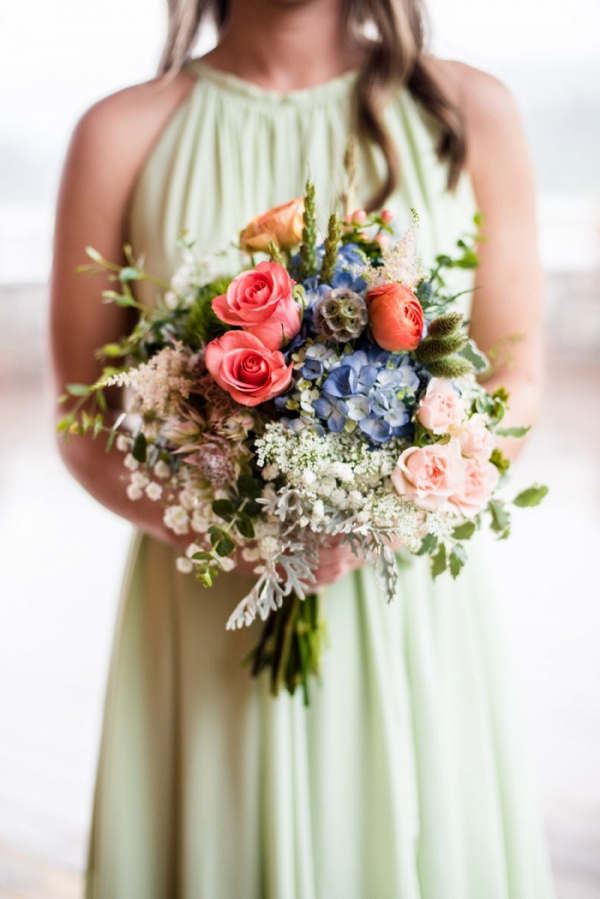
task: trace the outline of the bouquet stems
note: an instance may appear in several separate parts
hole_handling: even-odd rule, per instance
[[[293,695],[297,686],[302,688],[305,706],[310,705],[309,678],[320,674],[320,658],[326,632],[326,625],[322,615],[321,602],[317,594],[310,594],[302,601],[296,594],[292,594],[277,613],[272,613],[264,624],[261,636],[243,663],[251,663],[251,675],[257,677],[266,669],[270,674],[270,687],[272,695],[277,696],[283,685]]]

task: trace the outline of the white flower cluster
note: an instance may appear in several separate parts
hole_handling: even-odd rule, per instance
[[[143,413],[152,413],[162,417],[175,413],[180,402],[189,396],[192,386],[189,369],[191,357],[178,346],[168,347],[161,350],[148,361],[135,368],[109,376],[103,380],[102,386],[116,385],[130,388],[135,393],[137,410]]]
[[[390,476],[405,445],[402,440],[392,440],[382,447],[372,448],[343,432],[320,435],[307,429],[293,434],[280,421],[267,424],[264,435],[256,441],[257,460],[267,484],[262,501],[267,512],[289,522],[295,519],[298,525],[324,534],[351,533],[364,538],[373,533],[394,534],[413,552],[418,550],[424,537],[430,532],[442,537],[448,535],[454,516],[441,513],[427,513],[401,498],[394,490]]]
[[[225,251],[218,251],[213,254],[199,258],[190,246],[184,246],[182,261],[176,270],[171,280],[171,290],[165,294],[164,301],[167,308],[174,309],[182,306],[189,307],[193,305],[196,299],[199,288],[216,279],[220,274],[219,256],[224,255]]]

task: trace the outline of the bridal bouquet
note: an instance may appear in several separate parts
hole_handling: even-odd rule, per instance
[[[317,231],[313,186],[308,183],[305,197],[256,217],[239,236],[249,265],[233,277],[212,278],[184,239],[184,263],[168,285],[151,276],[126,247],[127,266],[114,265],[89,248],[89,272],[108,271],[118,289],[104,292],[105,300],[137,310],[139,318],[131,334],[120,343],[101,347],[100,354],[122,364],[107,365],[96,385],[68,385],[66,394],[80,397],[59,427],[68,434],[104,432],[123,453],[128,475],[127,495],[133,502],[145,496],[164,505],[164,525],[190,542],[176,565],[210,587],[219,573],[233,570],[239,557],[255,566],[256,584],[229,616],[228,629],[249,625],[259,616],[266,624],[249,660],[254,674],[268,668],[274,694],[283,684],[292,692],[300,685],[308,702],[308,675],[318,673],[325,621],[314,589],[319,547],[328,542],[344,542],[373,562],[383,595],[390,601],[396,592],[397,561],[393,546],[401,544],[405,553],[430,556],[433,577],[447,570],[455,578],[466,561],[465,543],[485,523],[501,538],[510,532],[509,504],[500,494],[510,465],[496,446],[497,436],[522,437],[528,429],[501,427],[509,396],[502,389],[490,394],[475,379],[489,364],[467,334],[444,278],[447,269],[476,267],[475,235],[459,240],[456,256],[438,256],[431,269],[423,269],[416,254],[417,216],[401,239],[396,239],[391,213],[331,215],[324,238]],[[105,388],[123,386],[131,398],[130,408],[113,423],[107,422]],[[131,285],[145,279],[162,289],[153,307],[138,303]],[[548,490],[535,485],[511,500],[517,506],[536,505]]]

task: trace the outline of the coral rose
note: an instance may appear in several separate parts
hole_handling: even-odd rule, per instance
[[[453,427],[459,427],[464,420],[466,415],[464,402],[450,381],[444,378],[432,378],[428,385],[425,395],[419,405],[416,415],[417,420],[427,429],[436,435],[449,433]]]
[[[458,441],[454,438],[445,444],[437,444],[421,447],[410,447],[401,454],[391,477],[394,488],[399,495],[409,500],[419,507],[431,511],[439,509],[446,505],[450,496],[457,493],[464,482],[466,463],[462,458]]]
[[[206,348],[205,360],[207,369],[218,384],[231,395],[236,402],[246,406],[254,406],[264,402],[283,392],[291,383],[293,363],[286,365],[285,358],[281,352],[269,349],[254,335],[241,331],[230,331],[210,342]]]
[[[278,349],[299,332],[301,323],[300,313],[292,294],[294,283],[284,267],[275,262],[261,262],[253,269],[243,272],[232,280],[227,289],[227,293],[216,297],[212,302],[213,310],[219,319],[231,325],[237,325],[255,336],[266,346],[272,349]]]
[[[249,253],[269,251],[269,245],[272,240],[281,249],[288,250],[301,242],[304,222],[304,198],[299,198],[274,208],[252,219],[249,223],[240,233],[240,243],[242,250]]]
[[[480,462],[476,459],[467,459],[464,480],[458,490],[449,497],[449,502],[461,513],[467,517],[473,517],[484,508],[499,480],[498,468],[488,461]]]
[[[370,290],[366,296],[372,333],[376,343],[384,349],[392,352],[413,350],[418,346],[423,332],[424,324],[423,310],[416,295],[407,287],[398,283],[390,282]]]

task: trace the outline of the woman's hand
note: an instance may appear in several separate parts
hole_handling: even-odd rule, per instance
[[[363,566],[367,560],[363,554],[355,555],[348,543],[341,543],[342,537],[329,539],[319,551],[318,566],[315,572],[316,582],[314,589],[319,589],[335,582],[355,570]]]

